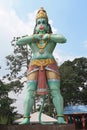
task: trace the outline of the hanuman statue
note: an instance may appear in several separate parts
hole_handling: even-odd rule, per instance
[[[42,96],[47,95],[49,89],[50,95],[51,93],[53,103],[55,108],[57,112],[57,123],[61,124],[65,124],[66,123],[64,119],[63,110],[63,99],[60,90],[60,75],[58,70],[58,66],[53,55],[52,54],[57,44],[57,43],[61,43],[61,44],[66,42],[66,38],[63,35],[59,34],[53,34],[52,31],[51,27],[49,23],[47,14],[43,7],[39,9],[36,15],[36,24],[34,30],[33,35],[27,36],[20,39],[15,43],[18,45],[29,45],[32,51],[33,55],[31,61],[30,61],[27,73],[27,90],[24,102],[24,120],[19,124],[25,124],[30,123],[30,113],[32,109],[34,102],[34,93],[36,90],[37,94],[42,95]]]

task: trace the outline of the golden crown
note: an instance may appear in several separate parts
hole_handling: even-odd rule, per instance
[[[36,15],[36,20],[40,18],[46,18],[48,21],[48,17],[46,12],[42,6],[39,11],[38,9],[38,11]]]

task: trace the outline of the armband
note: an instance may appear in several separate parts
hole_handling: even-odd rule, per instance
[[[61,114],[57,114],[59,115],[56,115],[56,117],[63,117],[65,116]]]
[[[34,39],[34,35],[32,35],[32,41],[36,40]]]

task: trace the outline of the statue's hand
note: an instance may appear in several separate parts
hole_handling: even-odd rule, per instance
[[[42,39],[46,41],[50,40],[50,34],[45,34]]]
[[[38,34],[34,34],[32,37],[32,40],[35,41],[40,41],[40,38]]]

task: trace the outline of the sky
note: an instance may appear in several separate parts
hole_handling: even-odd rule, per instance
[[[66,60],[72,60],[76,58],[83,57],[87,57],[87,0],[0,0],[0,66],[4,66],[2,68],[4,67],[6,63],[5,58],[8,55],[13,53],[13,48],[12,50],[11,42],[13,38],[14,37],[26,35],[30,35],[33,33],[33,29],[35,24],[35,16],[38,9],[40,9],[40,7],[44,7],[48,15],[49,21],[49,22],[51,25],[53,32],[57,34],[60,33],[64,35],[66,37],[67,41],[65,44],[57,44],[54,53],[55,58],[58,59],[58,64],[60,64],[64,62]],[[4,71],[2,72],[0,69],[0,76],[2,75]]]

